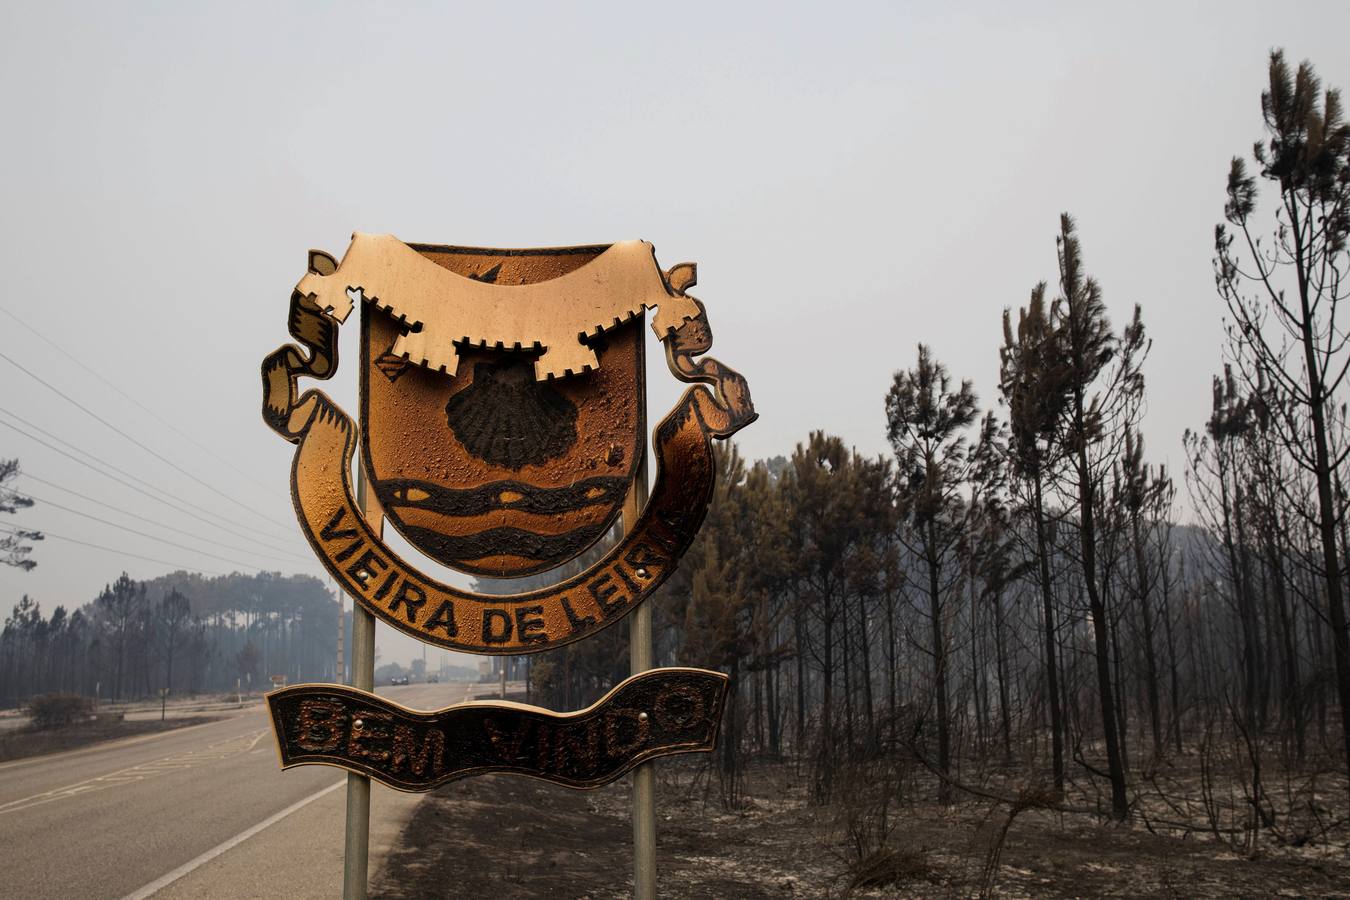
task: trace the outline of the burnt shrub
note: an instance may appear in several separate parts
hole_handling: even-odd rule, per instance
[[[918,881],[932,881],[938,873],[927,857],[927,851],[923,849],[893,849],[887,846],[851,864],[848,872],[849,890],[870,889]]]
[[[59,729],[87,720],[93,712],[93,705],[91,699],[81,695],[65,693],[50,693],[32,697],[27,708],[33,728],[39,730]]]

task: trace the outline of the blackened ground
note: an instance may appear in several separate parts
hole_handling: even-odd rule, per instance
[[[905,856],[901,882],[885,887],[848,892],[849,868],[837,810],[810,808],[792,765],[757,766],[748,776],[746,809],[724,813],[702,765],[690,760],[658,761],[659,892],[663,898],[967,897],[980,895],[988,852],[1008,814],[1005,806],[972,801],[945,808],[926,801],[904,808],[890,845]],[[631,895],[631,838],[626,780],[596,791],[579,792],[520,777],[489,776],[447,785],[422,802],[371,888],[378,898],[530,898],[611,900]],[[1202,835],[1158,836],[1138,827],[1105,824],[1092,818],[1028,811],[1018,817],[1007,835],[994,887],[998,897],[1350,897],[1350,854],[1342,844],[1247,861]]]
[[[627,779],[596,791],[576,791],[517,776],[487,776],[449,784],[423,801],[371,889],[376,898],[465,897],[500,898],[548,898],[558,900],[630,897],[632,848]],[[714,799],[704,804],[698,784],[691,795],[692,767],[682,766],[678,785],[665,777],[658,786],[661,897],[675,898],[712,897],[759,898],[801,896],[801,846],[828,861],[828,855],[815,846],[811,827],[798,816],[774,817],[752,809],[743,814],[723,815]]]

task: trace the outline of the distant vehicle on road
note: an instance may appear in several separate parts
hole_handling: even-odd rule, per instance
[[[432,674],[427,677],[426,683],[431,684],[435,684],[439,683],[439,679],[438,675]]]
[[[390,679],[390,685],[392,686],[409,685],[409,678],[406,676],[395,676]]]

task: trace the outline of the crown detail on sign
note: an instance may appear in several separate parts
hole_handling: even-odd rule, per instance
[[[340,264],[325,254],[312,251],[310,269],[295,289],[340,323],[346,320],[358,300],[369,302],[397,318],[406,330],[394,343],[391,353],[412,363],[454,376],[459,365],[456,345],[513,350],[543,349],[533,366],[536,380],[579,374],[597,367],[596,353],[585,342],[649,309],[657,309],[651,326],[660,339],[700,313],[695,300],[682,292],[695,281],[692,264],[677,265],[667,277],[657,265],[652,245],[642,240],[614,243],[592,261],[564,275],[541,282],[514,285],[465,277],[439,266],[393,236],[356,233]]]

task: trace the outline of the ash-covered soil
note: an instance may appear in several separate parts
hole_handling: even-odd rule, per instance
[[[839,809],[808,806],[803,785],[791,764],[757,765],[747,777],[745,807],[724,812],[702,761],[658,761],[658,842],[660,895],[665,898],[971,897],[988,889],[988,861],[1009,812],[1004,804],[967,799],[949,808],[927,801],[900,808],[888,846],[899,853],[898,881],[884,887],[850,889],[853,871]],[[627,780],[596,791],[578,792],[522,777],[490,776],[450,784],[425,798],[371,886],[377,898],[530,898],[607,900],[631,896],[631,838]],[[1248,860],[1201,834],[1157,835],[1137,825],[1108,824],[1087,816],[1028,811],[1018,816],[1008,832],[992,884],[994,897],[1350,897],[1350,853],[1343,844],[1264,854]]]

